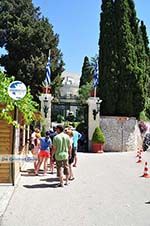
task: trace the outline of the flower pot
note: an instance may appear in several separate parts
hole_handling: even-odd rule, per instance
[[[97,153],[103,153],[104,151],[103,150],[104,144],[100,143],[92,143],[92,152]]]

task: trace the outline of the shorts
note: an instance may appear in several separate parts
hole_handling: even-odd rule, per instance
[[[50,153],[44,150],[40,150],[39,155],[38,153],[38,157],[49,158],[50,157]]]
[[[69,175],[69,169],[68,160],[61,160],[57,161],[56,159],[57,173],[58,177],[61,173],[60,172],[62,169],[63,167],[64,171],[64,175]]]
[[[72,146],[74,147],[72,148],[75,156],[77,153],[77,147]]]

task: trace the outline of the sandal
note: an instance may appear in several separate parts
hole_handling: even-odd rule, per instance
[[[76,178],[73,177],[71,178],[68,179],[70,180],[74,180]]]

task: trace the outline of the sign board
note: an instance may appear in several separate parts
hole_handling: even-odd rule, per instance
[[[23,98],[26,94],[26,87],[24,83],[20,81],[15,81],[11,83],[10,84],[8,88],[8,93],[11,98],[15,100],[19,100]]]

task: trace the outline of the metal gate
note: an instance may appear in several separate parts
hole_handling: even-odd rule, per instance
[[[76,130],[82,134],[82,136],[80,140],[79,141],[78,151],[85,152],[89,151],[88,150],[88,104],[82,104],[76,99],[69,98],[63,99],[65,98],[60,98],[57,102],[53,101],[52,100],[51,111],[51,121],[52,127],[58,125],[56,124],[61,124],[65,127],[69,126],[70,125],[77,129]]]

